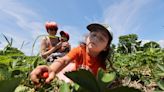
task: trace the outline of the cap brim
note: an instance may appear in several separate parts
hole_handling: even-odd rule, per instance
[[[103,26],[103,25],[96,23],[91,23],[93,24],[89,24],[87,27],[88,30],[91,31],[91,32],[97,30],[95,29],[99,29],[108,33],[108,34],[112,41],[113,38],[111,34],[108,29]]]
[[[61,30],[60,35],[64,34],[65,35],[66,34],[63,30],[62,32]]]

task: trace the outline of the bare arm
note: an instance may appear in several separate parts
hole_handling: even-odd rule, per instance
[[[45,65],[43,65],[37,66],[31,73],[30,75],[31,79],[36,85],[36,86],[40,84],[39,81],[40,77],[41,79],[40,75],[44,72],[48,72],[49,73],[49,77],[46,79],[46,83],[50,83],[58,72],[59,72],[72,60],[67,56],[65,56],[61,58],[54,60],[56,61],[49,66]]]
[[[68,56],[64,56],[64,57],[56,59],[49,67],[50,69],[53,73],[53,74],[57,74],[59,72],[66,66],[71,62],[71,60]],[[46,80],[46,82],[50,82],[54,77],[55,76],[51,77],[48,77]]]
[[[56,59],[54,62],[54,63],[51,64],[50,67],[55,73],[57,73],[61,71],[65,66],[69,64],[71,60],[68,56],[64,56],[64,57]]]
[[[41,55],[43,58],[47,58],[47,56],[48,56],[55,51],[61,47],[62,43],[59,42],[56,46],[52,47],[51,49],[47,51],[46,48],[47,50],[46,43],[46,39],[43,39],[41,42]]]

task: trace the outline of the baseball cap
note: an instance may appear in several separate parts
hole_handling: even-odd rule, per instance
[[[106,32],[108,35],[110,40],[109,41],[111,42],[113,38],[113,36],[111,32],[109,31],[111,30],[107,28],[111,28],[109,26],[97,23],[92,23],[88,25],[87,28],[90,32],[95,31],[95,29],[100,29],[102,31]]]
[[[66,35],[64,36],[68,39],[66,40],[69,40],[69,34],[63,31],[60,31],[60,35]]]

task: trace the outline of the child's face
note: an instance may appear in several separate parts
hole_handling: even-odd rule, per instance
[[[87,48],[91,51],[96,52],[100,52],[106,49],[108,43],[109,37],[107,34],[107,33],[104,32],[100,30],[101,31],[94,31],[90,33],[86,40]]]
[[[62,42],[67,41],[68,41],[67,37],[65,35],[61,35],[61,41],[64,41]]]
[[[51,35],[56,35],[57,31],[56,29],[52,28],[50,29],[48,29],[48,34]]]
[[[62,44],[61,51],[64,51],[67,47],[68,49],[69,44],[67,42],[63,42]]]

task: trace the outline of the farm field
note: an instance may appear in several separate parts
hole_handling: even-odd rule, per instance
[[[148,92],[164,92],[164,48],[161,48],[158,43],[152,41],[144,44],[145,45],[141,46],[141,41],[138,41],[138,38],[136,34],[128,34],[130,35],[119,36],[119,43],[117,47],[113,44],[111,47],[111,52],[107,61],[107,72],[104,72],[101,68],[96,78],[88,71],[84,70],[80,70],[76,72],[72,72],[66,73],[66,77],[67,76],[72,79],[76,83],[66,83],[63,81],[56,78],[49,84],[45,84],[43,78],[39,81],[42,83],[41,88],[36,89],[32,83],[29,78],[29,74],[36,66],[41,65],[47,63],[39,56],[27,56],[22,52],[16,48],[12,47],[12,40],[6,39],[8,43],[4,48],[5,49],[0,50],[0,92],[55,92],[88,92],[92,91],[97,92],[120,92],[120,90],[126,90],[123,92],[141,92],[139,91]],[[80,78],[76,76],[80,74]],[[85,79],[87,81],[82,81]]]

